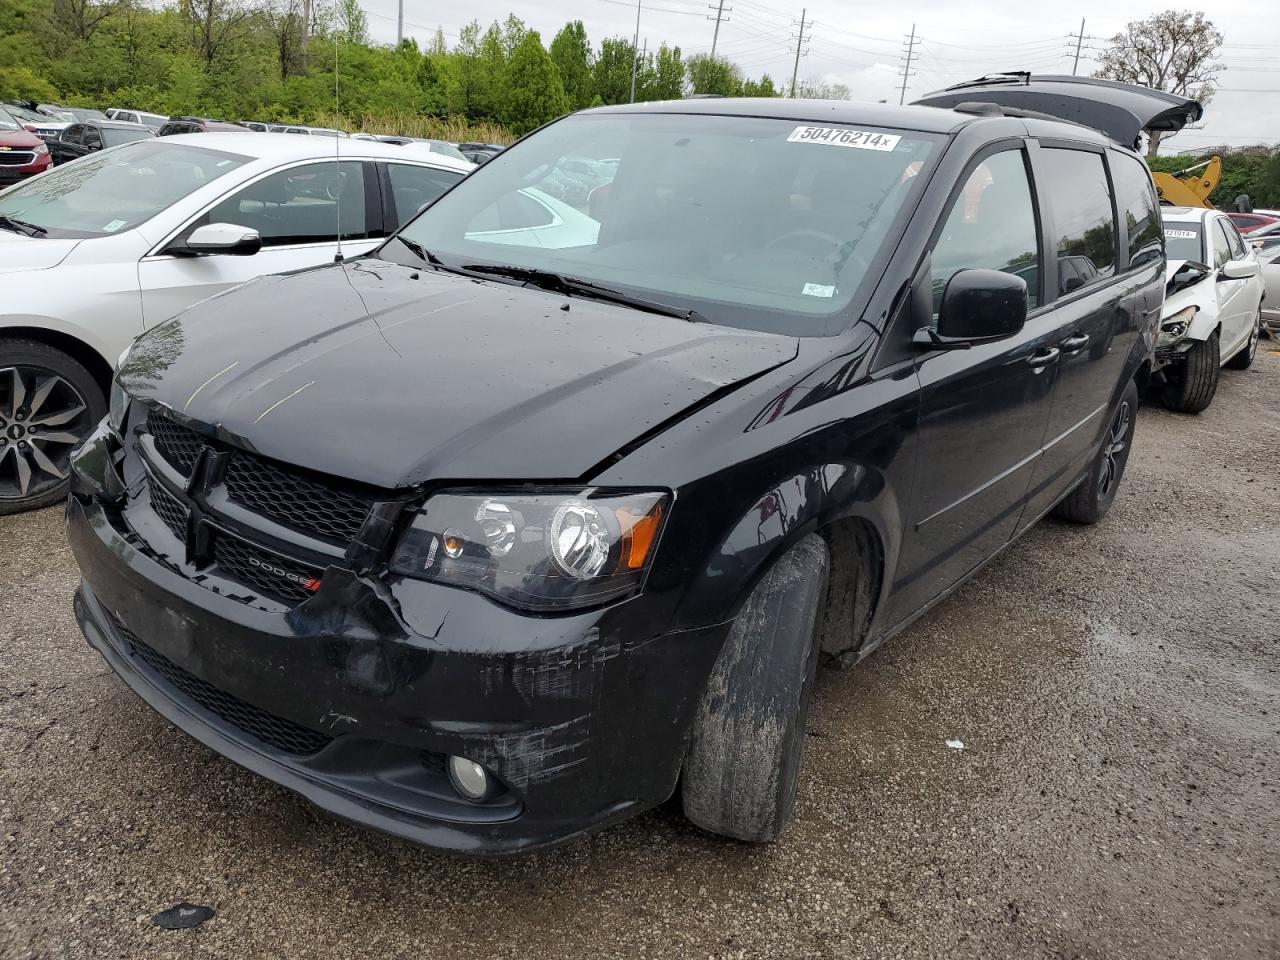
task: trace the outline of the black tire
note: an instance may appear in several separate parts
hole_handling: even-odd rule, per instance
[[[97,382],[83,365],[67,354],[38,341],[0,337],[0,516],[53,505],[67,496],[70,452],[106,414],[106,400]]]
[[[821,610],[826,596],[829,553],[824,539],[810,534],[782,555],[753,590],[738,615],[713,670],[695,718],[681,786],[684,815],[695,824],[717,834],[753,842],[774,840],[784,830],[791,816],[805,737],[805,722],[818,659]]]
[[[1234,370],[1245,370],[1252,366],[1256,355],[1262,327],[1261,304],[1258,311],[1250,337],[1245,346],[1229,359],[1226,363],[1227,367]]]
[[[1089,472],[1078,486],[1053,509],[1053,516],[1066,521],[1083,524],[1096,524],[1110,509],[1122,480],[1133,440],[1140,399],[1136,384],[1130,380],[1119,401],[1111,412],[1109,422]]]
[[[1198,342],[1185,353],[1181,361],[1165,370],[1165,384],[1162,394],[1162,403],[1171,411],[1185,413],[1200,413],[1209,406],[1216,392],[1221,366],[1219,335],[1215,332],[1205,341]]]

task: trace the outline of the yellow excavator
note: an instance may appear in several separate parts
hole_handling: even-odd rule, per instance
[[[1221,158],[1215,155],[1208,160],[1176,173],[1152,172],[1159,198],[1162,203],[1178,206],[1212,208],[1209,198],[1220,181],[1222,166]]]

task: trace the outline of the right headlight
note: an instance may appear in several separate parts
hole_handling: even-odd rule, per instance
[[[401,537],[390,565],[391,573],[482,592],[511,605],[534,612],[554,612],[598,605],[638,591],[652,561],[671,497],[663,492],[619,493],[590,489],[575,491],[520,491],[485,493],[445,492],[430,497]]]
[[[1174,338],[1180,337],[1185,334],[1196,314],[1197,308],[1194,304],[1182,309],[1163,319],[1160,324],[1160,332]]]

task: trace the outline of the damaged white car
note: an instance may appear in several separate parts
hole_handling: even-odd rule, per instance
[[[1244,370],[1254,362],[1260,330],[1264,285],[1256,252],[1247,247],[1231,220],[1219,210],[1172,206],[1162,208],[1167,252],[1167,293],[1155,354],[1164,379],[1162,401],[1171,411],[1197,414],[1208,407],[1216,391],[1220,366]]]

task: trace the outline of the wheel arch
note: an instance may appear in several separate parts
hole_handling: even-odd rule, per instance
[[[109,395],[113,366],[97,348],[71,333],[42,326],[13,325],[0,327],[0,339],[19,339],[39,342],[66,353],[86,368],[103,391],[104,396]]]

